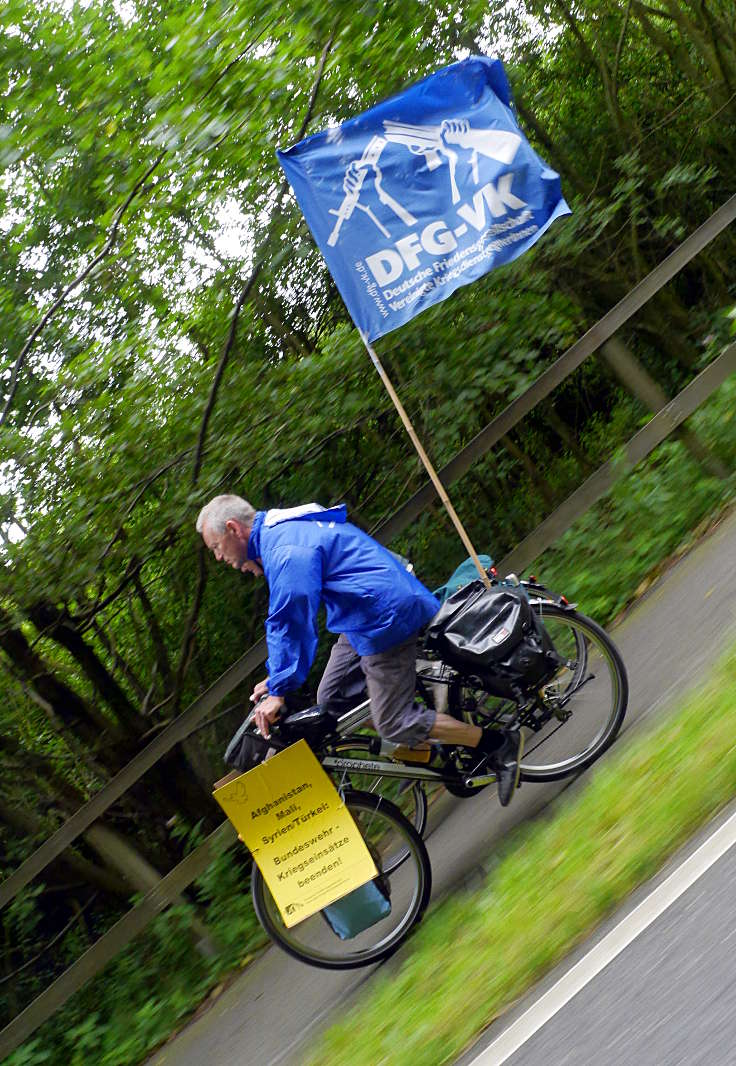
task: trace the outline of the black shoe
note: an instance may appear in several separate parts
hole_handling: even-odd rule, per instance
[[[508,805],[519,782],[520,764],[523,752],[523,735],[520,729],[517,727],[503,731],[503,741],[501,745],[488,759],[488,765],[496,772],[499,801],[503,807]]]

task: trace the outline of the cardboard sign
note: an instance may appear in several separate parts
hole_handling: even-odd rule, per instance
[[[378,871],[355,823],[338,792],[305,741],[301,740],[250,771],[216,789],[214,796],[252,853],[287,927],[293,926],[376,876]]]

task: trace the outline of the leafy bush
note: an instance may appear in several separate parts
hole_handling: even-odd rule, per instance
[[[630,603],[673,554],[685,550],[707,522],[733,500],[736,487],[733,478],[725,482],[707,474],[677,439],[669,438],[646,459],[615,484],[610,493],[580,519],[528,569],[551,587],[564,592],[569,598],[579,602],[582,610],[602,622],[608,622]],[[736,462],[736,438],[733,419],[736,408],[736,380],[729,378],[687,422],[703,442],[732,469]]]
[[[67,1066],[127,1066],[138,1061],[169,1036],[224,976],[244,966],[266,938],[254,915],[250,899],[248,870],[241,860],[242,850],[221,851],[194,886],[200,901],[208,903],[206,914],[207,930],[219,949],[213,958],[196,949],[196,936],[192,931],[193,904],[174,905],[156,918],[136,940],[29,1040],[6,1059],[7,1066],[39,1066],[52,1063]]]

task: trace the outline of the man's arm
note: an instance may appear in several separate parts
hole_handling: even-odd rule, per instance
[[[318,642],[317,613],[321,602],[322,586],[322,557],[320,549],[286,546],[275,551],[269,560],[268,575],[270,594],[266,633],[269,654],[267,663],[269,695],[280,696],[299,687],[306,678],[315,656]]]

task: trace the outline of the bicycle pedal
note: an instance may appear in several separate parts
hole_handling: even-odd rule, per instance
[[[466,788],[474,789],[478,789],[492,783],[496,782],[498,776],[494,773],[485,773],[476,775],[472,774],[468,775],[463,778],[463,783]]]

